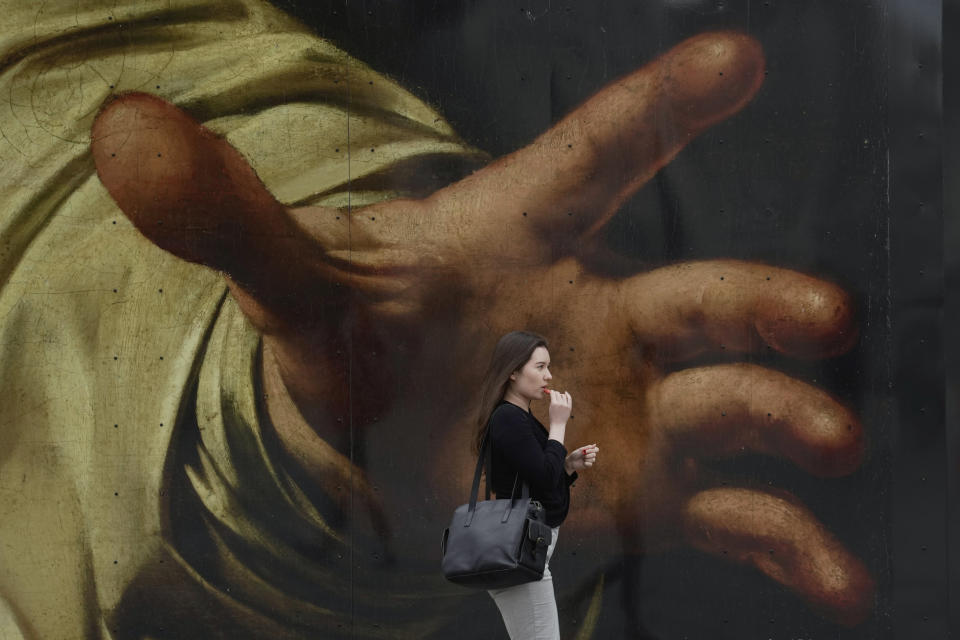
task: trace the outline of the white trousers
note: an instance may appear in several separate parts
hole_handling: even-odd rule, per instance
[[[526,583],[507,588],[488,591],[499,609],[511,640],[560,640],[558,616],[552,577],[549,568],[549,562],[557,542],[559,527],[552,529],[552,540],[547,552],[547,563],[544,570],[543,578],[539,581]]]

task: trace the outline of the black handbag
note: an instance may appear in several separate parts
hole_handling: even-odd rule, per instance
[[[542,579],[548,548],[552,540],[552,530],[545,522],[545,510],[538,501],[531,500],[527,483],[523,483],[520,497],[514,497],[519,474],[515,479],[510,499],[490,500],[490,456],[489,433],[482,442],[472,486],[469,503],[460,506],[455,510],[450,526],[443,531],[441,543],[443,575],[450,581],[464,586],[481,589],[497,589]],[[487,464],[486,500],[478,502],[480,478],[485,460]]]

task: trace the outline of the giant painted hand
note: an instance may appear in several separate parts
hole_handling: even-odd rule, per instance
[[[308,469],[318,440],[345,448],[347,430],[334,419],[352,408],[356,426],[389,412],[399,380],[429,380],[421,403],[457,404],[476,379],[497,336],[520,327],[548,335],[564,388],[573,391],[577,405],[571,440],[600,443],[605,453],[600,469],[578,488],[577,505],[611,521],[627,547],[649,550],[682,543],[752,566],[791,589],[825,616],[852,625],[867,615],[873,585],[865,567],[795,498],[783,492],[713,483],[700,462],[747,452],[783,457],[808,472],[825,478],[850,473],[862,456],[861,424],[825,392],[772,369],[748,364],[681,365],[707,355],[772,350],[790,358],[819,359],[845,352],[856,338],[849,297],[834,285],[791,271],[754,263],[719,261],[678,264],[616,280],[590,272],[583,258],[597,232],[628,198],[700,132],[737,111],[751,99],[763,79],[764,58],[756,42],[742,34],[709,33],[685,41],[649,65],[605,88],[527,147],[422,200],[395,200],[348,212],[321,208],[287,209],[270,195],[241,155],[174,106],[145,94],[126,94],[107,105],[94,124],[93,152],[100,178],[126,215],[153,243],[185,259],[220,270],[239,305],[264,336],[264,376],[276,424],[288,451]],[[456,441],[465,457],[446,456],[446,465],[468,472],[466,437]],[[396,436],[417,443],[416,432]]]

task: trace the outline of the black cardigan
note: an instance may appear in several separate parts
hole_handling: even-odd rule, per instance
[[[516,473],[520,473],[520,482],[527,481],[532,498],[541,502],[545,510],[545,522],[552,527],[557,527],[564,521],[569,508],[569,487],[577,478],[577,473],[568,476],[563,466],[567,451],[560,442],[548,438],[548,431],[530,412],[508,402],[503,402],[494,411],[488,424],[492,447],[491,460],[491,488],[498,498],[510,497]],[[514,495],[520,496],[519,482]]]

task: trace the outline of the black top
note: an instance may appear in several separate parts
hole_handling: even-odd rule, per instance
[[[503,402],[494,411],[488,424],[492,447],[491,460],[491,488],[498,498],[510,497],[516,474],[521,475],[514,495],[521,496],[520,484],[525,480],[529,485],[531,498],[540,501],[544,507],[546,524],[552,527],[558,527],[566,517],[569,507],[569,487],[577,478],[576,471],[570,477],[565,473],[564,462],[567,452],[560,442],[548,438],[548,431],[530,412],[508,402]]]

